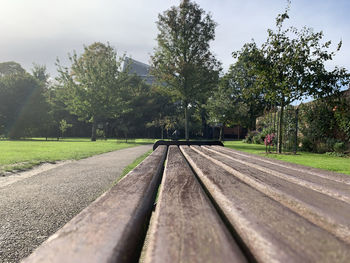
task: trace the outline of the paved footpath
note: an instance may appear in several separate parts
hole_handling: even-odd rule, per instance
[[[0,184],[0,262],[17,262],[31,253],[39,245],[109,188],[114,181],[119,177],[125,167],[139,156],[151,149],[152,145],[145,145],[136,147],[124,149],[99,155],[81,160],[68,163],[9,184]]]

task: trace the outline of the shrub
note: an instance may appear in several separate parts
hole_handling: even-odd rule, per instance
[[[338,142],[337,141],[335,138],[327,138],[325,141],[325,142],[327,145],[328,151],[330,152],[334,151],[334,144]]]
[[[263,143],[263,139],[262,139],[260,134],[255,135],[252,139],[252,143],[257,144],[262,144]]]
[[[256,131],[252,131],[248,132],[248,133],[243,141],[246,143],[253,143],[253,140],[254,136],[255,136],[259,133]]]
[[[303,137],[302,140],[302,144],[301,149],[302,151],[311,152],[313,151],[315,147],[314,146],[313,142],[307,137]]]
[[[338,157],[345,157],[347,156],[343,153],[333,152],[326,152],[325,154],[329,156]]]
[[[264,142],[265,146],[273,146],[276,142],[276,138],[275,134],[271,133],[273,134],[267,134],[264,140]]]
[[[329,152],[330,149],[329,148],[327,144],[323,142],[320,142],[316,144],[316,152],[322,154],[328,152]]]
[[[334,144],[333,148],[336,153],[344,153],[347,149],[347,145],[343,142],[338,142]]]

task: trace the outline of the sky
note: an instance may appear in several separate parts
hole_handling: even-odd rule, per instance
[[[158,14],[163,12],[172,6],[180,4],[178,0],[134,0],[130,1],[120,0],[0,0],[0,62],[15,61],[21,64],[29,72],[34,63],[46,66],[51,76],[55,77],[57,73],[55,62],[58,57],[63,65],[68,65],[68,54],[75,50],[79,55],[83,50],[83,45],[89,45],[97,41],[105,43],[109,42],[117,51],[118,55],[126,54],[139,61],[149,64],[150,57],[156,44]],[[233,63],[232,52],[241,49],[243,45],[253,39],[260,45],[267,39],[267,28],[275,29],[275,17],[284,11],[287,4],[286,0],[196,0],[200,7],[211,14],[213,19],[218,25],[216,29],[216,38],[211,44],[212,51],[222,63],[225,71]],[[344,44],[334,60],[327,65],[330,69],[336,65],[345,67],[350,71],[350,0],[292,0],[290,15],[287,25],[292,25],[300,28],[304,26],[311,27],[316,31],[324,31],[324,40],[332,40],[334,50],[341,39]]]

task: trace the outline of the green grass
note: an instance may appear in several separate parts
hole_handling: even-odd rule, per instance
[[[113,184],[114,185],[127,174],[132,170],[146,158],[151,154],[153,150],[149,150],[149,151],[140,156],[134,160],[134,161],[124,168],[121,175]]]
[[[246,152],[284,161],[322,169],[350,175],[350,158],[339,157],[331,156],[323,154],[319,154],[306,152],[300,152],[296,155],[290,154],[291,155],[285,154],[280,155],[276,154],[265,154],[265,145],[247,144],[240,141],[227,141],[223,143],[227,147],[235,149],[241,151]]]
[[[18,140],[14,141],[4,140],[0,140],[0,174],[6,171],[23,170],[30,168],[41,163],[48,162],[52,163],[61,160],[76,160],[88,157],[94,155],[125,148],[132,147],[143,144],[151,144],[155,140],[145,139],[135,139],[127,143],[115,140],[99,140],[93,143],[86,138],[70,138],[58,141],[51,140],[47,141],[40,138],[33,138],[29,140]]]

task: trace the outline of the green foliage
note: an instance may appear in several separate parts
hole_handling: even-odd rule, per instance
[[[349,75],[345,69],[337,67],[330,71],[325,68],[325,63],[333,58],[336,51],[329,51],[331,41],[323,42],[323,32],[316,33],[310,28],[305,27],[300,30],[294,27],[283,28],[284,21],[289,18],[288,14],[290,2],[284,14],[279,14],[276,19],[276,31],[268,29],[268,38],[259,51],[252,50],[249,52],[251,56],[256,58],[251,64],[251,68],[255,75],[255,80],[258,84],[261,93],[265,95],[265,99],[274,104],[277,103],[280,107],[280,111],[278,147],[278,152],[281,153],[282,148],[284,108],[295,100],[299,100],[307,96],[321,97],[339,92],[340,88],[349,83]],[[341,43],[339,43],[337,51],[341,48]],[[242,55],[242,51],[237,53]]]
[[[330,138],[334,138],[337,125],[333,114],[332,107],[325,101],[318,100],[311,103],[300,106],[300,132],[303,134],[304,138],[302,142],[303,144],[303,149],[318,152],[323,152],[332,151],[334,141],[327,139]],[[305,146],[304,145],[305,140],[307,142]]]
[[[59,122],[59,127],[61,134],[62,139],[64,137],[64,133],[68,130],[67,129],[72,127],[74,125],[67,123],[67,121],[63,119]]]
[[[209,112],[209,119],[211,123],[215,124],[220,123],[225,126],[227,125],[242,124],[246,118],[247,112],[247,108],[240,98],[240,93],[239,86],[232,83],[232,79],[230,75],[225,75],[220,81],[217,90],[214,91],[213,96],[208,99],[207,108]]]
[[[338,142],[334,144],[333,148],[336,153],[344,153],[347,149],[348,148],[346,144],[347,143],[342,142]]]
[[[19,138],[34,134],[39,129],[42,124],[42,122],[45,118],[48,110],[44,95],[44,86],[32,76],[27,73],[15,73],[0,77],[0,133],[6,134],[10,138]]]
[[[255,135],[252,139],[252,143],[257,144],[263,144],[264,140],[262,138],[260,134]]]
[[[301,145],[301,150],[304,151],[308,152],[312,152],[314,148],[313,146],[314,146],[313,142],[307,137],[303,137],[301,141],[302,147]]]
[[[220,65],[211,52],[209,48],[209,42],[214,39],[216,23],[212,20],[211,16],[207,14],[195,3],[185,0],[177,7],[173,6],[168,10],[158,16],[158,20],[157,24],[159,32],[157,37],[158,45],[152,58],[152,73],[157,79],[161,85],[165,85],[168,90],[173,97],[181,101],[182,106],[185,113],[185,138],[189,139],[189,106],[192,105],[202,104],[208,97],[208,93],[216,85],[220,68]]]
[[[256,121],[257,117],[261,116],[264,110],[268,106],[268,102],[263,94],[256,77],[258,72],[256,67],[258,62],[264,59],[260,49],[259,50],[254,42],[245,44],[241,50],[237,52],[233,52],[233,57],[237,58],[237,62],[230,66],[229,72],[225,76],[228,80],[228,85],[232,88],[236,90],[235,94],[236,100],[238,100],[245,105],[246,111],[244,115],[235,113],[239,116],[240,122],[239,124],[251,130],[256,130]]]
[[[254,143],[254,137],[259,136],[259,133],[256,131],[249,131],[244,140],[243,141],[244,143],[248,143],[249,144]]]
[[[0,77],[8,75],[17,74],[24,74],[25,72],[25,71],[20,64],[12,61],[8,62],[6,62],[0,63]]]
[[[105,132],[103,130],[99,129],[97,129],[96,133],[96,137],[102,139],[100,138],[105,138]]]
[[[329,147],[330,146],[326,144],[328,143],[322,142],[318,142],[316,145],[315,150],[316,152],[321,154],[324,153],[328,152],[330,151]]]
[[[84,53],[79,56],[74,52],[69,58],[71,65],[70,69],[62,66],[57,62],[59,75],[58,80],[64,90],[63,94],[63,99],[70,112],[78,116],[81,119],[93,123],[91,140],[96,140],[96,131],[97,123],[106,119],[117,115],[123,109],[120,109],[123,105],[120,99],[120,92],[123,87],[126,76],[120,70],[122,58],[117,59],[115,50],[111,46],[96,42],[89,46],[84,48]]]
[[[350,142],[350,98],[341,98],[334,108],[333,109],[334,114],[337,124],[340,129],[345,135],[346,139]]]
[[[325,153],[327,156],[340,157],[347,157],[344,153],[334,152],[327,152]]]

